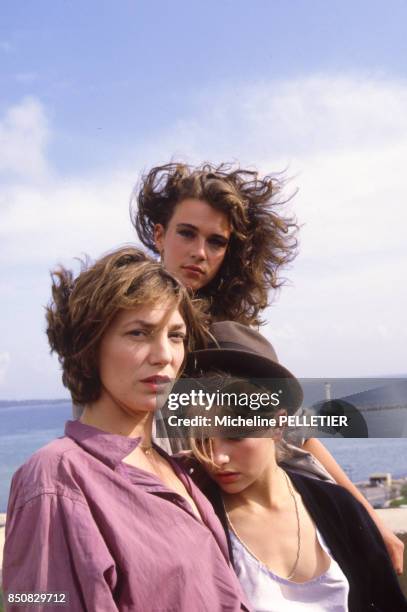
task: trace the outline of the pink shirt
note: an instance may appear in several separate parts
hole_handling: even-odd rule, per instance
[[[106,433],[75,420],[66,424],[65,436],[40,449],[14,474],[8,508],[3,570],[3,592],[67,592],[69,601],[66,609],[76,611],[153,611],[196,612],[237,611],[248,607],[237,579],[229,563],[225,534],[209,502],[180,467],[162,451],[156,447],[170,462],[200,511],[202,522],[197,518],[184,498],[168,488],[154,475],[123,463],[122,459],[138,446],[140,440]],[[62,605],[34,606],[30,610],[64,610]],[[9,605],[8,610],[23,608]]]

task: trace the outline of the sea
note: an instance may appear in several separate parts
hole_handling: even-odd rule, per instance
[[[28,400],[30,401],[12,402],[0,401],[0,512],[6,512],[9,491],[12,475],[32,453],[55,438],[63,435],[65,422],[72,417],[72,408],[70,400]],[[395,477],[407,476],[407,437],[402,438],[329,438],[322,441],[351,479],[355,482],[367,479],[372,472],[389,472]]]

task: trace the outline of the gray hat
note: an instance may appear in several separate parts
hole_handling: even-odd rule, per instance
[[[254,329],[233,321],[214,322],[209,329],[214,340],[209,342],[207,348],[191,352],[188,356],[185,375],[193,377],[197,372],[204,373],[213,370],[225,371],[233,375],[253,379],[262,379],[263,386],[275,388],[275,379],[278,379],[284,388],[284,403],[291,414],[301,405],[303,398],[303,391],[298,381],[292,373],[279,363],[274,349],[270,342]]]

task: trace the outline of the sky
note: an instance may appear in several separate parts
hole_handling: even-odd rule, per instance
[[[227,161],[258,169],[262,173],[286,171],[288,195],[297,192],[290,205],[301,225],[300,253],[285,274],[289,281],[265,314],[263,332],[274,344],[281,361],[300,377],[347,377],[396,375],[406,373],[407,313],[406,265],[407,53],[407,4],[403,1],[274,0],[136,1],[3,0],[0,9],[0,399],[51,398],[66,397],[56,356],[50,356],[45,334],[44,307],[50,299],[50,270],[60,263],[78,269],[76,257],[88,254],[94,258],[124,243],[137,243],[128,210],[130,195],[142,171],[173,159],[193,163]]]

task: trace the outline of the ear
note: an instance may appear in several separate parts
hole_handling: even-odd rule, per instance
[[[164,245],[165,229],[163,225],[159,223],[157,223],[154,227],[154,237],[155,245],[157,249],[158,252],[161,253]]]

